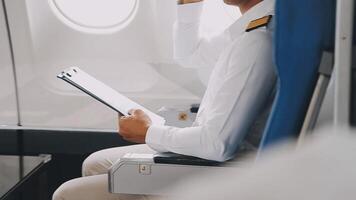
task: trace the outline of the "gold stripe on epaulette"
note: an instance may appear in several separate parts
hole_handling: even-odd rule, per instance
[[[261,27],[266,26],[268,25],[272,18],[272,15],[268,15],[270,16],[267,16],[254,20],[250,22],[246,29],[246,32],[249,32],[253,30]]]

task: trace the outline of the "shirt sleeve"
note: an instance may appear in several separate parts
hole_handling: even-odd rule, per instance
[[[176,61],[184,67],[197,68],[212,68],[216,63],[221,52],[227,43],[227,41],[229,38],[227,32],[221,34],[210,38],[209,39],[201,37],[199,33],[200,21],[202,11],[203,3],[201,2],[188,4],[178,5],[177,12],[177,19],[175,23],[173,28],[174,54],[174,60]]]
[[[206,109],[205,118],[203,122],[198,126],[185,128],[179,128],[167,126],[151,126],[148,131],[146,137],[146,143],[155,150],[161,152],[172,152],[180,154],[194,156],[210,160],[223,161],[230,159],[234,156],[239,145],[248,132],[253,123],[257,118],[265,103],[268,99],[274,86],[275,80],[275,73],[272,61],[272,51],[271,38],[264,33],[250,33],[239,42],[232,51],[229,62],[228,71],[218,88],[212,87],[216,92],[212,93],[217,97],[210,103],[209,109]]]

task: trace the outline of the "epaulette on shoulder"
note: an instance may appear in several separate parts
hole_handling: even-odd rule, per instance
[[[268,25],[272,18],[272,15],[267,15],[269,16],[265,16],[261,18],[254,20],[250,22],[246,29],[246,32],[249,32],[258,28],[263,27]]]

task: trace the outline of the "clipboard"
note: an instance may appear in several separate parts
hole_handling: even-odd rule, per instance
[[[124,116],[128,116],[131,109],[140,109],[144,111],[148,115],[152,121],[153,125],[165,125],[165,119],[133,101],[118,92],[85,72],[78,67],[71,67],[66,69],[60,73],[57,77],[67,82],[90,96],[109,107]]]

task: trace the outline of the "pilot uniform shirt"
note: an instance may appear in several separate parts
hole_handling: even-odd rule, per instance
[[[214,67],[210,77],[206,92],[203,98],[195,121],[191,127],[183,128],[151,125],[147,132],[146,139],[147,145],[158,152],[171,152],[219,161],[225,161],[233,158],[254,125],[261,117],[273,90],[276,78],[275,70],[272,60],[272,35],[270,26],[259,27],[249,32],[245,31],[251,21],[273,14],[274,0],[264,0],[246,12],[233,24],[221,34],[208,40],[199,37],[199,23],[203,2],[179,5],[177,9],[177,20],[174,26],[174,59],[184,67]],[[252,131],[261,133],[263,127]]]

